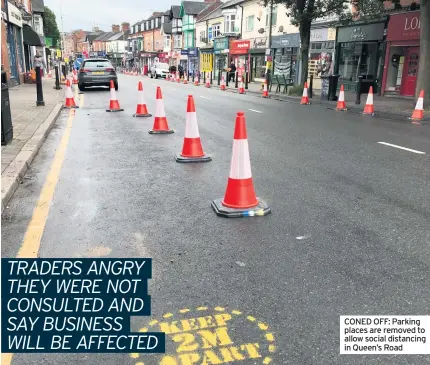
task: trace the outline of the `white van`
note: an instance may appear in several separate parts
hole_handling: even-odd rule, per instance
[[[166,63],[156,62],[151,68],[150,70],[151,78],[153,78],[155,77],[156,79],[160,77],[165,78],[168,76],[169,72],[169,65]]]

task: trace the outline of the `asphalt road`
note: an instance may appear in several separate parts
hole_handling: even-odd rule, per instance
[[[153,257],[153,275],[149,290],[152,297],[152,318],[133,317],[132,329],[160,330],[159,323],[188,318],[203,318],[225,322],[224,332],[218,338],[229,350],[216,347],[211,355],[202,344],[193,347],[194,338],[168,336],[167,351],[171,356],[161,361],[161,356],[91,354],[81,355],[13,355],[13,365],[50,364],[159,364],[168,365],[236,363],[241,364],[430,364],[430,356],[360,355],[339,355],[339,315],[429,315],[430,284],[430,126],[396,122],[329,110],[319,106],[306,106],[245,95],[145,78],[120,75],[118,97],[123,113],[107,113],[110,92],[90,89],[84,93],[81,107],[71,119],[65,110],[2,217],[2,257],[15,257],[20,249],[28,225],[64,133],[71,132],[57,183],[38,252],[40,257]],[[257,194],[271,206],[273,214],[263,217],[227,219],[216,216],[210,205],[212,199],[223,197],[229,172],[235,116],[238,111],[245,111],[254,183]],[[187,94],[194,95],[203,148],[214,160],[204,164],[184,165],[175,162],[174,155],[182,150]],[[136,105],[138,80],[143,80],[149,113],[155,113],[155,86],[161,86],[169,125],[176,132],[171,135],[149,135],[154,118],[132,118]],[[426,153],[421,154],[378,143],[383,142]]]

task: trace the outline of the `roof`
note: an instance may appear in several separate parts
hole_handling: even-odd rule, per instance
[[[190,1],[183,1],[181,7],[181,12],[183,11],[185,14],[190,15],[196,15],[206,8],[207,6],[208,8],[209,3]]]
[[[101,35],[105,33],[103,32],[91,32],[93,33],[88,33],[86,36],[86,41],[90,42],[91,43],[97,38]]]
[[[44,13],[44,0],[32,0],[32,10],[33,12]]]
[[[115,32],[114,35],[110,37],[107,41],[111,41],[122,40],[127,38],[130,32],[128,29],[125,33],[121,32]]]
[[[108,33],[104,33],[99,36],[95,39],[93,40],[96,41],[105,41],[111,37],[111,36],[115,34],[114,32],[106,32]]]
[[[163,29],[163,33],[166,34],[171,34],[172,32],[172,23],[170,22],[166,23],[163,23],[162,27]]]
[[[235,6],[245,1],[246,0],[229,0],[231,1],[227,1],[225,4],[224,3],[222,7],[223,9]]]
[[[170,9],[166,11],[163,15],[168,16],[170,15]]]
[[[171,6],[171,12],[170,17],[172,18],[176,18],[176,19],[180,18],[179,14],[180,12],[181,6],[178,6],[175,5]]]
[[[216,18],[222,16],[222,10],[221,5],[222,7],[223,3],[218,1],[218,2],[213,3],[199,13],[196,20],[198,22]]]

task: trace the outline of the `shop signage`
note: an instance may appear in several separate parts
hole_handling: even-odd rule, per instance
[[[158,56],[158,58],[165,58],[169,55],[166,53],[159,53]]]
[[[348,27],[342,27],[338,29],[337,42],[341,43],[352,42],[373,41],[382,40],[384,35],[385,23],[378,23],[374,24],[360,25]]]
[[[236,55],[242,54],[246,54],[249,52],[250,46],[250,41],[246,40],[236,40],[231,42],[231,48],[230,53]]]
[[[387,33],[387,41],[417,40],[420,39],[420,12],[407,12],[409,13],[404,13],[390,16]]]
[[[295,47],[299,47],[300,43],[300,38],[299,33],[294,33],[296,34],[289,34],[276,36],[272,37],[271,49],[272,48],[280,48]]]
[[[22,27],[22,14],[20,10],[14,5],[12,3],[8,2],[8,21],[20,27]]]
[[[189,54],[188,49],[184,50],[181,50],[181,55],[188,55]]]
[[[267,47],[267,37],[261,37],[259,38],[255,38],[253,39],[251,44],[251,48],[258,49],[266,49]]]
[[[220,51],[227,49],[229,49],[229,42],[227,37],[222,37],[224,38],[218,38],[214,39],[214,49],[215,53],[221,53]]]
[[[188,51],[188,56],[191,57],[197,57],[198,53],[198,52],[197,48],[189,48]]]
[[[143,57],[147,57],[147,58],[151,57],[155,56],[154,57],[156,56],[150,53],[141,52],[140,56]]]
[[[328,39],[328,28],[325,28],[321,29],[311,29],[310,40],[310,42],[320,42],[327,41]]]

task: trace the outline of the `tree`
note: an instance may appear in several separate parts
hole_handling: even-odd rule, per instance
[[[45,6],[44,9],[43,24],[44,22],[44,35],[47,37],[52,38],[52,45],[53,47],[57,47],[57,43],[60,38],[60,34],[58,28],[55,15],[51,10],[49,7]]]
[[[420,56],[419,67],[416,92],[417,97],[421,89],[425,89],[425,99],[430,102],[430,0],[421,0],[420,5]]]

